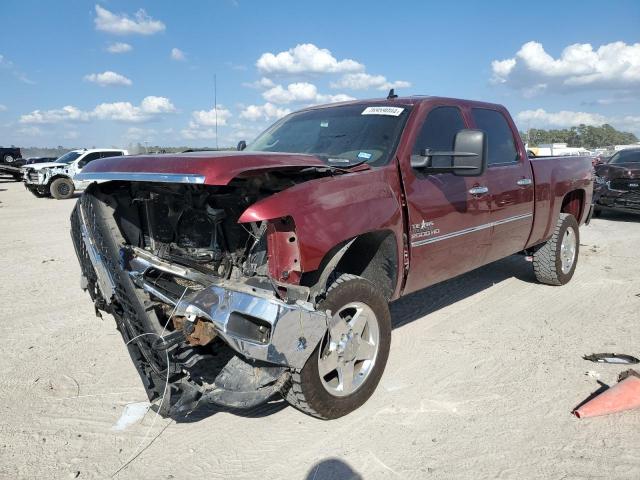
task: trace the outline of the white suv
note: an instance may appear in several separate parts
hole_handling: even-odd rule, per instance
[[[84,149],[82,150],[73,150],[60,157],[54,162],[29,165],[22,168],[23,178],[26,188],[38,197],[52,196],[57,199],[66,199],[72,197],[75,191],[85,189],[90,182],[76,180],[75,176],[91,161],[104,158],[128,155],[128,150],[112,149]]]

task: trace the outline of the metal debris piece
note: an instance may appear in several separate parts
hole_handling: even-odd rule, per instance
[[[597,354],[585,355],[583,359],[597,363],[620,364],[636,364],[640,363],[639,359],[630,355],[623,354],[609,353],[595,353]]]

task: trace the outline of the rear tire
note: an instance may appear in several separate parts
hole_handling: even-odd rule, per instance
[[[8,164],[12,164],[15,160],[15,158],[10,154],[5,154],[3,158],[4,163]]]
[[[75,189],[73,182],[69,179],[65,178],[59,178],[54,180],[51,184],[50,188],[51,194],[55,199],[67,199],[72,197]]]
[[[299,372],[292,372],[290,384],[284,397],[291,405],[305,413],[321,419],[335,419],[354,411],[366,402],[376,388],[384,370],[389,354],[391,335],[391,318],[387,302],[382,292],[371,282],[355,275],[342,274],[329,288],[325,299],[320,302],[318,310],[331,310],[333,316],[332,321],[339,319],[330,329]],[[320,374],[321,364],[325,375]],[[338,337],[336,332],[344,332]]]
[[[550,285],[564,285],[570,281],[575,271],[579,253],[579,226],[574,216],[561,212],[552,237],[536,250],[533,256],[533,266],[536,277],[539,282]]]

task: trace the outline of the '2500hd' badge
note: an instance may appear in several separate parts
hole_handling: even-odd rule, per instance
[[[424,220],[420,223],[411,225],[411,240],[429,237],[440,233],[440,229],[435,227],[433,221],[426,221]]]

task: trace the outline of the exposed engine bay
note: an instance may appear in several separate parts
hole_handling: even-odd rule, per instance
[[[239,224],[238,219],[247,208],[260,199],[319,175],[315,171],[291,175],[269,173],[244,179],[235,179],[229,185],[216,186],[118,181],[92,185],[80,199],[72,215],[72,235],[82,269],[84,287],[90,294],[98,312],[104,311],[114,316],[151,400],[162,396],[165,382],[169,377],[169,400],[165,400],[162,414],[181,414],[192,409],[203,399],[229,407],[248,407],[261,403],[282,389],[292,368],[301,368],[327,330],[327,314],[316,311],[305,286],[280,285],[270,277],[268,270],[267,236],[277,230],[294,231],[295,227],[289,218]]]

